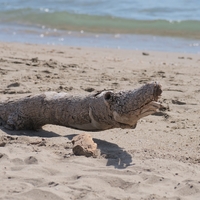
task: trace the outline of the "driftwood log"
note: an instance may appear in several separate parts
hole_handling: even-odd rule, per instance
[[[147,84],[135,90],[115,92],[111,91],[103,91],[86,96],[75,96],[65,93],[47,92],[42,94],[30,96],[17,100],[4,102],[0,103],[0,120],[1,124],[8,129],[14,130],[25,129],[37,129],[46,124],[51,124],[64,126],[82,130],[95,131],[116,128],[135,128],[138,120],[141,118],[154,113],[161,107],[161,104],[157,101],[162,92],[161,87],[157,82],[152,82],[154,83]]]

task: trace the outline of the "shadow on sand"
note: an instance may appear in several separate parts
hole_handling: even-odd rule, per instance
[[[12,131],[13,130],[9,130],[1,126],[0,125],[0,130],[8,134],[8,135],[15,136],[25,136],[36,137],[34,136],[48,138],[56,137],[60,137],[60,135],[56,133],[51,131],[47,131],[42,129],[38,130],[18,130],[20,131],[16,130]]]
[[[131,165],[132,161],[132,157],[131,156],[128,152],[124,150],[116,144],[114,143],[108,142],[104,140],[97,139],[93,138],[94,142],[97,143],[97,146],[101,153],[101,157],[107,159],[107,163],[106,166],[114,166],[114,167],[119,169],[123,169]],[[0,127],[0,130],[11,136],[18,136],[41,137],[46,138],[59,137],[63,137],[56,133],[51,131],[48,131],[41,129],[37,131],[31,130],[26,130],[14,131],[8,130],[2,127]],[[66,137],[70,140],[72,140],[73,137],[77,135],[76,134],[72,134],[71,135],[67,135],[63,136]]]
[[[100,149],[101,155],[101,157],[103,157],[107,159],[107,163],[106,166],[114,166],[114,167],[119,169],[123,169],[131,165],[132,161],[132,157],[131,156],[128,152],[124,150],[116,144],[115,143],[107,142],[108,141],[93,138],[93,141],[98,144],[97,145],[98,149]],[[75,136],[77,135],[73,134],[72,135],[68,135],[64,136],[66,137],[70,140]]]

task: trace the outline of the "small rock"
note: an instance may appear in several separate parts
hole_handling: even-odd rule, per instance
[[[147,56],[149,55],[149,53],[143,52],[142,55]]]
[[[16,82],[14,83],[12,83],[7,86],[8,88],[13,87],[19,87],[20,85],[20,83]]]
[[[84,89],[84,90],[88,92],[92,92],[96,89],[89,87]]]
[[[95,144],[90,134],[85,133],[83,134],[78,135],[74,137],[73,137],[72,141],[73,147],[72,149],[74,154],[77,155],[83,155],[87,157],[94,156],[92,157],[96,157],[98,153],[97,146],[96,142]]]
[[[181,105],[185,105],[187,103],[177,100],[172,100],[173,105],[174,104]]]

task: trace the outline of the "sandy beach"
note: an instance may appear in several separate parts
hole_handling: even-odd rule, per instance
[[[164,112],[159,112],[153,115],[141,119],[135,129],[115,129],[97,132],[90,132],[101,153],[97,158],[72,155],[71,140],[75,135],[85,132],[60,126],[46,125],[39,131],[24,130],[20,131],[8,131],[4,127],[0,127],[0,200],[7,200],[76,200],[80,199],[91,200],[176,200],[200,200],[200,194],[200,81],[200,55],[194,54],[143,51],[74,47],[36,45],[12,43],[0,43],[0,97],[1,101],[23,97],[32,94],[36,94],[48,91],[67,92],[71,94],[81,94],[85,95],[105,89],[121,90],[134,89],[148,82],[157,81],[162,85],[163,93],[160,100],[168,109]]]

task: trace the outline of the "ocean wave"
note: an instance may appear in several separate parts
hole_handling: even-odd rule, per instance
[[[158,35],[165,36],[180,37],[196,39],[200,39],[200,21],[196,20],[173,21],[163,20],[140,20],[121,18],[109,16],[104,16],[81,14],[73,13],[62,11],[51,12],[47,9],[48,10],[42,10],[26,8],[27,9],[19,9],[3,11],[0,12],[0,22],[9,24],[10,23],[14,24],[29,25],[53,28],[60,30],[75,31],[81,31],[95,33],[101,33],[134,34],[141,34]]]

